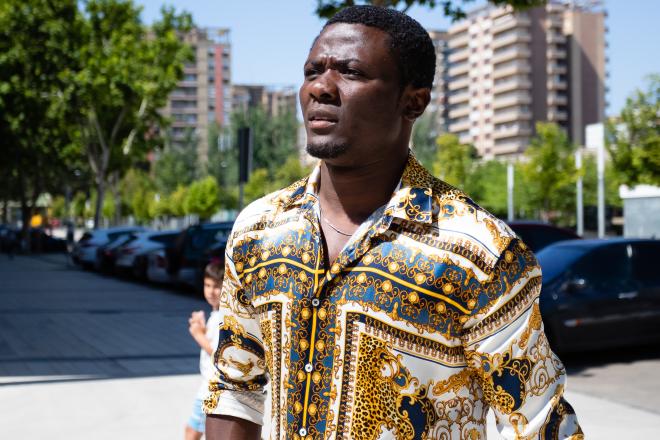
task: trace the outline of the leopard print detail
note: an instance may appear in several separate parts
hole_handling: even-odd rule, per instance
[[[355,389],[354,414],[351,426],[351,438],[358,440],[377,440],[383,427],[393,432],[396,439],[409,440],[427,438],[428,432],[438,418],[431,401],[427,396],[427,386],[421,386],[411,394],[407,394],[403,391],[418,384],[418,380],[411,377],[409,372],[401,363],[401,356],[392,355],[390,344],[373,336],[362,334],[359,341]],[[417,411],[422,413],[426,420],[423,432],[416,432],[409,411]]]

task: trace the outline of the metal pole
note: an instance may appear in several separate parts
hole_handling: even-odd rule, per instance
[[[238,209],[239,213],[243,208],[244,198],[244,184],[245,183],[241,182],[239,184],[239,198]]]
[[[514,220],[514,165],[510,161],[507,165],[507,194],[508,216],[507,215],[509,223]]]
[[[582,154],[580,149],[578,148],[575,154],[575,163],[576,169],[578,173],[578,177],[576,185],[576,211],[577,231],[577,235],[583,236],[584,232],[583,201],[583,180],[581,172],[582,170]]]
[[[605,199],[604,180],[605,158],[604,145],[598,145],[597,156],[597,162],[598,200],[598,238],[605,238]]]

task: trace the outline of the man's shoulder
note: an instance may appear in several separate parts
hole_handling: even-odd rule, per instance
[[[454,232],[466,242],[492,256],[493,264],[517,236],[505,222],[478,204],[462,191],[438,179],[434,179],[433,191],[434,199],[434,210],[437,214],[435,225],[441,230]]]
[[[234,232],[248,229],[252,229],[256,226],[263,225],[273,221],[286,207],[303,197],[305,193],[308,176],[286,187],[270,193],[248,204],[240,213],[236,219],[234,228]]]

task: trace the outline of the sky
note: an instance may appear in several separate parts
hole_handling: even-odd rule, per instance
[[[303,77],[303,65],[312,41],[324,23],[314,13],[317,0],[290,0],[279,2],[271,0],[133,0],[144,7],[142,17],[145,23],[151,23],[159,17],[161,5],[173,5],[179,10],[185,9],[192,14],[195,24],[204,27],[227,27],[231,29],[232,54],[232,83],[240,84],[300,85]],[[606,97],[610,105],[605,112],[609,115],[617,114],[625,103],[626,97],[637,88],[645,87],[644,78],[651,73],[660,73],[660,0],[604,0],[608,14],[606,23],[610,30],[606,38],[609,46],[606,50],[609,57],[607,86],[609,91]],[[427,29],[447,29],[451,24],[439,8],[433,10],[423,7],[413,7],[407,12]]]

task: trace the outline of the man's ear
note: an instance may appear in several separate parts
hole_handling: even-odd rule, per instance
[[[404,92],[405,101],[403,115],[406,120],[413,122],[422,115],[430,101],[430,89],[426,88],[415,88],[409,84]]]

